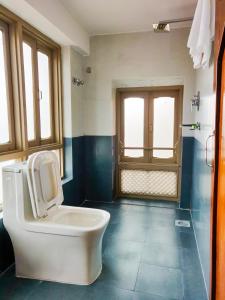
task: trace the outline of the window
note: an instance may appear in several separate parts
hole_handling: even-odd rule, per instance
[[[63,156],[62,133],[61,73],[61,51],[60,46],[15,15],[0,5],[0,114],[0,167],[9,161],[11,163],[16,160],[26,160],[30,154],[43,150],[54,150],[58,155],[60,163],[61,169],[63,164],[62,160]]]
[[[26,107],[27,125],[27,132],[28,142],[30,146],[39,146],[45,144],[45,145],[54,142],[55,138],[55,132],[53,116],[55,115],[54,108],[56,100],[53,96],[54,82],[53,76],[54,72],[53,59],[53,53],[52,49],[34,38],[25,34],[23,35],[23,48],[24,74]]]

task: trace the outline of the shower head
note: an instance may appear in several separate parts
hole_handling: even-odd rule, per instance
[[[159,33],[169,32],[170,31],[170,27],[169,24],[165,23],[161,23],[161,22],[157,24],[153,24],[153,28],[154,32]]]
[[[165,32],[169,32],[170,30],[170,25],[168,24],[176,23],[185,22],[193,20],[192,16],[187,18],[183,18],[175,19],[160,21],[159,23],[155,24],[153,24],[153,28],[154,32],[161,33]]]

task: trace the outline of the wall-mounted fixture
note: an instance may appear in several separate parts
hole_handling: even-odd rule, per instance
[[[197,123],[187,124],[183,124],[179,127],[190,127],[190,130],[200,130],[201,126],[200,128],[200,124],[198,121]]]
[[[211,161],[209,160],[208,155],[208,145],[209,141],[211,138],[215,138],[215,130],[212,135],[211,133],[206,140],[205,154],[206,152],[205,157],[206,165],[209,167],[213,167],[213,161],[211,157]],[[211,151],[212,153],[212,150]]]
[[[75,77],[72,77],[72,83],[75,85],[79,86],[84,85],[84,81]]]
[[[91,67],[87,67],[86,69],[86,73],[91,74],[92,72],[92,68]]]
[[[192,110],[193,107],[197,107],[197,111],[199,111],[200,103],[200,92],[199,90],[195,96],[194,94],[194,96],[191,100],[191,112]]]
[[[166,32],[170,32],[170,26],[169,24],[184,22],[191,21],[194,19],[191,17],[186,17],[188,18],[183,18],[167,20],[159,21],[159,23],[155,24],[153,24],[153,28],[154,32],[159,33]]]

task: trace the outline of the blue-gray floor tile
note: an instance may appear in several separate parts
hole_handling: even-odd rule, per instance
[[[120,240],[113,238],[108,237],[107,242],[103,255],[105,259],[115,259],[113,258],[121,259],[125,259],[139,262],[141,258],[141,254],[144,247],[144,243],[132,241],[122,240]]]
[[[196,299],[203,300],[207,300],[206,292],[203,278],[200,263],[198,256],[197,249],[192,249],[182,248],[181,251],[181,268],[183,272],[184,284],[184,300],[192,300]]]
[[[65,284],[47,282],[43,282],[38,288],[34,289],[32,293],[25,300],[41,300],[45,299],[50,300],[92,300],[131,300],[133,297],[133,292],[128,290],[122,289],[112,286],[108,286],[104,284],[98,282],[93,284],[89,286],[81,286]]]
[[[182,272],[178,269],[171,268],[167,268],[141,263],[135,288],[136,291],[144,292],[148,292],[162,297],[168,297],[168,299],[182,299],[184,291],[183,292],[183,287]]]
[[[184,288],[184,300],[194,300],[198,299],[199,300],[207,300],[206,290],[205,288],[203,279],[201,271],[198,269],[194,270],[186,270],[183,272]]]
[[[119,213],[115,215],[112,215],[110,222],[110,224],[119,224],[123,225],[127,224],[128,225],[132,224],[134,227],[134,225],[139,226],[141,225],[146,227],[149,226],[149,222],[148,222],[151,218],[150,212],[148,211],[141,212],[139,211],[136,212],[132,210],[127,210],[121,209]]]
[[[156,215],[160,215],[166,217],[164,218],[175,217],[176,215],[176,209],[170,208],[156,207],[152,207],[151,206],[150,211]]]
[[[181,267],[184,271],[192,268],[192,269],[194,273],[194,270],[198,269],[200,270],[201,268],[199,259],[198,255],[197,248],[196,249],[180,248],[180,257]]]
[[[176,247],[179,245],[179,235],[175,229],[174,227],[168,226],[166,227],[160,227],[156,228],[156,227],[149,228],[147,235],[146,242],[150,244],[151,243],[157,244],[161,244],[165,246],[169,246]]]
[[[75,285],[58,283],[50,282],[42,282],[41,284],[34,289],[33,290],[25,299],[28,300],[40,300],[44,299],[49,300],[53,299],[56,300],[73,300],[75,299],[80,300],[84,300],[88,297],[90,293],[88,289],[84,286],[79,286]]]
[[[179,237],[180,245],[181,247],[195,250],[197,249],[195,238],[193,232],[192,233],[188,232],[179,232]]]
[[[114,286],[110,286],[100,283],[101,284],[97,283],[90,288],[89,295],[84,299],[87,300],[132,300],[134,292],[124,289],[118,288]]]
[[[187,220],[191,221],[191,217],[190,210],[176,209],[176,218],[179,219]]]
[[[121,198],[114,201],[121,204],[127,204],[139,206],[150,206],[157,207],[172,208],[176,208],[178,207],[178,203],[173,201],[161,200],[151,200],[129,199]]]
[[[157,295],[155,295],[148,293],[138,292],[134,292],[134,294],[132,300],[174,300],[174,299],[166,297],[162,297]]]
[[[115,224],[111,224],[108,231],[108,235],[112,236],[112,238],[122,239],[127,240],[139,242],[144,242],[146,239],[148,228],[145,226],[141,224],[137,224],[134,222],[132,223],[127,223]]]
[[[40,285],[40,281],[36,280],[28,279],[24,279],[15,277],[15,272],[14,267],[8,270],[0,279],[0,299],[3,300],[21,300],[26,298],[32,291],[36,286]]]
[[[137,276],[139,264],[139,262],[131,260],[125,259],[110,259],[104,258],[103,261],[103,269],[101,274],[97,281],[97,282],[101,282],[107,285],[124,289],[129,290],[133,290],[134,288]]]
[[[147,243],[149,244],[145,244],[145,246],[143,249],[141,259],[142,262],[147,263],[152,265],[163,266],[161,267],[179,268],[180,266],[180,253],[181,249],[175,246],[170,246],[162,244],[161,244]]]
[[[148,219],[146,223],[152,227],[156,228],[165,227],[173,227],[174,229],[175,223],[175,219],[176,211],[172,209],[165,209],[152,207],[150,210],[150,214]]]

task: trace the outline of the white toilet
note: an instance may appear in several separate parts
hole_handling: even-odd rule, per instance
[[[3,168],[3,190],[4,210],[3,221],[12,241],[15,256],[16,270],[16,276],[21,277],[60,282],[75,284],[86,285],[90,284],[95,281],[100,274],[102,269],[102,239],[110,218],[110,214],[104,210],[65,206],[61,205],[63,201],[63,195],[60,175],[58,163],[56,155],[52,152],[48,151],[44,151],[32,155],[27,162]]]

